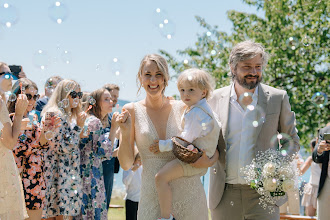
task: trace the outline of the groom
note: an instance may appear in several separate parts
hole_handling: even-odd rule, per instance
[[[256,43],[249,41],[245,41],[236,45],[231,52],[229,62],[232,75],[232,85],[214,91],[213,97],[208,101],[212,108],[219,116],[222,126],[222,133],[219,138],[218,147],[220,154],[219,159],[210,171],[209,206],[213,220],[232,220],[253,219],[258,220],[262,219],[273,220],[280,218],[278,206],[275,206],[275,213],[271,214],[259,205],[259,194],[247,184],[240,173],[240,168],[250,164],[258,151],[264,151],[271,148],[270,141],[275,134],[282,133],[286,133],[293,139],[294,145],[285,150],[290,154],[299,151],[299,139],[295,125],[295,114],[291,110],[288,96],[286,92],[260,83],[262,80],[262,72],[267,62],[267,54],[261,44]],[[265,120],[261,124],[252,126],[246,107],[247,105],[258,106],[262,109],[265,114]],[[250,94],[242,100],[241,95],[248,93]]]

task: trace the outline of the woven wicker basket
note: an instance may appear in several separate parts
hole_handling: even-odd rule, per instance
[[[189,145],[191,145],[191,143],[178,136],[175,136],[171,138],[171,139],[173,143],[173,154],[180,160],[186,163],[193,163],[195,162],[202,156],[203,152],[198,148],[194,146],[198,151],[199,152],[194,152],[186,148]]]

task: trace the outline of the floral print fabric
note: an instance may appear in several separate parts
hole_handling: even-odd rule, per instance
[[[20,134],[17,144],[13,151],[16,163],[21,174],[24,192],[26,207],[29,210],[37,210],[43,208],[43,201],[45,197],[46,186],[43,175],[44,163],[43,159],[44,151],[48,148],[48,144],[41,146],[39,142],[40,134],[40,129],[38,124],[32,126],[32,130],[26,130]]]
[[[62,122],[61,126],[54,131],[54,136],[49,143],[50,147],[45,158],[45,177],[47,189],[46,194],[45,205],[43,213],[43,217],[46,218],[62,215],[67,216],[76,216],[80,213],[82,196],[81,191],[81,182],[79,166],[80,166],[80,152],[78,146],[80,138],[79,136],[82,129],[76,125],[75,121],[69,122],[67,118],[60,114],[59,117],[61,118]]]
[[[111,159],[112,149],[112,144],[108,138],[109,134],[109,128],[103,128],[100,120],[94,116],[90,116],[86,121],[85,126],[87,126],[90,132],[87,138],[81,139],[79,146],[81,154],[81,162],[80,167],[83,184],[82,192],[83,196],[81,211],[81,213],[77,219],[82,219],[86,220],[92,219],[96,220],[107,219],[107,213],[108,209],[106,206],[107,202],[106,199],[106,195],[103,177],[103,172],[102,161]]]

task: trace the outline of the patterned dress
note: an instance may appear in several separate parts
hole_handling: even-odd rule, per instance
[[[83,196],[81,211],[81,214],[74,219],[82,219],[87,220],[91,219],[98,220],[106,220],[108,208],[106,207],[107,203],[103,176],[103,172],[102,161],[111,159],[112,149],[112,145],[108,137],[109,133],[109,129],[107,128],[104,129],[100,120],[94,116],[90,116],[86,121],[85,125],[90,132],[88,137],[81,139],[79,146],[81,155],[81,161],[80,165],[83,184],[82,192]]]
[[[45,206],[43,212],[43,218],[55,217],[60,215],[69,216],[76,216],[80,213],[82,196],[81,192],[80,163],[80,153],[78,145],[80,138],[79,136],[82,129],[73,122],[68,122],[63,115],[58,115],[61,117],[62,123],[60,127],[56,129],[53,139],[49,142],[50,146],[45,158],[45,177],[47,189],[46,193]]]
[[[48,149],[48,143],[42,146],[41,146],[39,141],[40,135],[40,129],[38,124],[35,124],[31,130],[26,130],[20,134],[19,139],[16,146],[13,151],[15,158],[16,163],[20,172],[22,175],[22,180],[25,198],[26,208],[29,210],[37,210],[43,208],[43,203],[45,196],[46,186],[43,173],[44,165],[44,151]]]

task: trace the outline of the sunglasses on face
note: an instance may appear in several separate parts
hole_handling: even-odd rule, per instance
[[[78,96],[80,100],[82,98],[83,94],[82,92],[71,91],[69,95],[72,97],[70,98],[74,98],[73,99],[77,97]]]
[[[13,78],[12,74],[9,72],[1,72],[0,75],[1,78],[4,74],[4,78],[7,79]]]
[[[31,94],[24,94],[26,95],[28,100],[31,100],[33,98],[36,102],[39,98],[41,96],[39,94],[35,94],[33,97]]]

